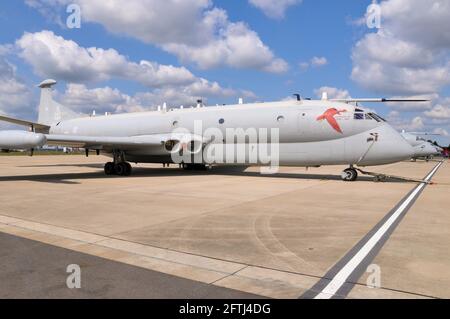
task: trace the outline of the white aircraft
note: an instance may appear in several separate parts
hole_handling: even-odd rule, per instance
[[[321,100],[303,100],[298,94],[296,100],[265,103],[242,104],[222,106],[169,109],[165,106],[157,111],[98,116],[81,116],[52,100],[52,88],[57,82],[53,80],[47,80],[40,83],[41,96],[37,123],[1,116],[0,120],[31,127],[31,131],[0,131],[0,149],[22,149],[29,150],[46,145],[54,145],[85,148],[87,156],[90,149],[111,157],[112,161],[105,164],[104,170],[107,175],[130,175],[131,163],[161,163],[165,164],[177,162],[187,169],[203,168],[207,165],[231,164],[236,165],[268,165],[267,161],[258,156],[256,162],[249,162],[249,155],[256,146],[260,149],[269,148],[276,144],[276,152],[271,153],[271,159],[276,155],[276,165],[314,167],[325,165],[350,165],[342,174],[343,181],[355,181],[358,175],[356,165],[360,167],[387,164],[411,158],[413,150],[409,143],[381,117],[357,106],[357,102],[391,102],[400,100],[376,99],[361,99],[329,100],[325,93]],[[220,162],[210,151],[231,146],[246,151],[246,155],[231,162]],[[246,136],[242,139],[227,135],[227,131],[240,128],[247,136],[252,129],[260,131],[268,130],[272,133],[267,138],[258,136],[255,144]],[[223,138],[212,137],[207,134],[209,128],[223,134]],[[201,131],[195,129],[199,120],[202,125]],[[188,161],[196,155],[196,161]],[[410,102],[424,100],[406,100]]]
[[[402,135],[413,148],[414,149],[414,153],[411,159],[414,160],[423,158],[427,161],[436,155],[440,155],[442,153],[443,149],[434,145],[426,140],[419,135],[436,135],[438,134],[420,133],[402,131]]]

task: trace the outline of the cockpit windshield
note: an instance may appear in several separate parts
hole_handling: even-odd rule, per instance
[[[365,111],[357,108],[355,109],[354,118],[356,120],[373,120],[376,119],[369,114],[371,113],[365,113]]]
[[[385,122],[387,121],[378,115],[374,113],[366,113],[378,122]]]

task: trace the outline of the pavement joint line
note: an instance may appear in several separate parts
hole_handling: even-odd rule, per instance
[[[214,285],[220,281],[224,280],[225,279],[230,277],[235,276],[240,272],[244,270],[249,267],[251,267],[248,265],[244,265],[243,267],[232,273],[228,274],[225,276],[214,281],[209,284]]]
[[[227,274],[223,277],[207,284],[215,285],[219,284],[223,280],[227,278],[235,276],[240,277],[239,273],[250,267],[272,271],[277,272],[289,274],[297,276],[301,276],[319,279],[323,277],[308,274],[295,272],[286,270],[282,270],[269,267],[261,266],[250,264],[242,264],[245,266],[231,274]],[[438,297],[425,295],[409,291],[404,291],[386,287],[379,287],[380,290],[392,291],[411,295],[430,298],[438,299]],[[0,225],[5,225],[10,227],[24,229],[29,230],[29,229],[9,224],[5,224],[0,222]],[[115,260],[119,262],[126,263],[126,262],[116,259],[105,257],[100,257],[105,259]],[[89,243],[79,240],[73,240],[79,242],[83,244],[94,245],[96,244]],[[132,265],[146,269],[152,269],[134,264]],[[355,283],[356,286],[360,286],[364,287],[365,285],[359,283]],[[74,250],[76,249],[68,247],[60,246],[66,249]],[[42,233],[42,232],[34,230],[30,230],[36,233]],[[96,256],[95,254],[84,252],[84,253]],[[148,258],[150,257],[143,255],[139,255],[143,257]],[[29,238],[34,241],[38,241],[40,240]],[[53,235],[58,237],[67,238],[57,235]],[[114,250],[113,248],[105,247],[109,249]],[[49,243],[49,245],[56,245]],[[270,294],[266,296],[271,297]],[[2,230],[0,228],[0,233]],[[20,237],[20,235],[15,235]],[[246,276],[243,277],[247,278]]]
[[[428,183],[420,182],[373,228],[340,260],[311,288],[303,294],[300,298],[328,299],[333,298],[343,298],[347,296],[364,271],[364,266],[374,259],[385,243],[420,195],[426,187]],[[424,181],[430,181],[435,174],[445,162],[441,161],[425,176]]]
[[[243,264],[237,263],[230,261],[223,260],[219,260],[205,256],[201,256],[193,254],[189,254],[168,249],[135,243],[109,237],[105,237],[97,241],[88,241],[78,238],[71,237],[62,235],[57,233],[47,232],[40,230],[15,224],[7,224],[0,222],[1,224],[18,228],[51,235],[78,241],[87,244],[94,246],[98,246],[103,247],[114,250],[118,250],[126,252],[135,255],[159,260],[176,264],[188,266],[209,271],[212,271],[228,275],[231,273],[224,271],[220,270],[206,267],[202,267],[197,265],[186,263],[179,262],[172,259],[167,259],[135,252],[118,248],[102,245],[101,242],[111,240],[119,240],[125,243],[137,244],[151,248],[161,250],[161,252],[167,252],[171,253],[176,254],[195,257],[199,258],[212,260],[216,261],[225,262],[231,265],[233,264],[238,265],[245,265]],[[86,234],[90,236],[91,233],[76,231],[77,232]],[[55,226],[53,227],[57,228],[61,228],[66,230],[66,228]]]
[[[239,272],[243,270],[248,267],[252,267],[262,269],[294,275],[299,276],[303,276],[320,279],[321,277],[319,276],[303,273],[288,270],[284,270],[253,264],[238,263],[236,262],[224,259],[197,254],[186,252],[160,247],[153,245],[143,245],[150,247],[165,250],[172,252],[177,253],[194,256],[195,257],[200,257],[218,261],[227,262],[227,263],[243,265],[244,267],[237,272]],[[7,224],[0,222],[1,224],[14,227],[41,233],[48,234],[81,242],[85,244],[96,245],[96,242],[89,242],[79,239],[68,237],[63,236],[59,234],[48,233],[38,230],[32,229],[25,227],[11,224]],[[117,240],[125,240],[117,238],[111,237],[104,237],[106,238],[99,241],[112,239]],[[125,242],[142,245],[144,244],[136,242],[130,241],[126,241]],[[141,256],[149,258],[149,256],[143,255]],[[9,217],[18,220],[20,219],[13,217]],[[0,215],[1,218],[3,216],[8,217],[10,216]],[[171,262],[169,259],[164,261]],[[105,248],[113,249],[114,248],[106,247]],[[59,227],[58,225],[53,227]],[[47,223],[43,225],[48,225]],[[67,248],[73,250],[75,249]],[[134,255],[139,255],[138,253]]]

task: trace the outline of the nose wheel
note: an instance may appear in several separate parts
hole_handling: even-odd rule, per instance
[[[346,169],[342,172],[341,176],[342,180],[348,182],[352,182],[356,180],[358,176],[358,174],[357,170],[351,167],[351,168]]]
[[[105,174],[108,175],[129,176],[131,173],[132,169],[131,165],[127,162],[122,162],[115,164],[113,162],[109,162],[105,164],[104,169]]]

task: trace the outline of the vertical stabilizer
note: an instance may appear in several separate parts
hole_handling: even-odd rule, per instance
[[[41,95],[40,99],[38,119],[38,123],[42,124],[49,125],[55,124],[61,121],[80,117],[79,115],[68,108],[60,104],[53,100],[52,95],[52,88],[57,82],[51,79],[47,79],[38,85],[41,89]]]

